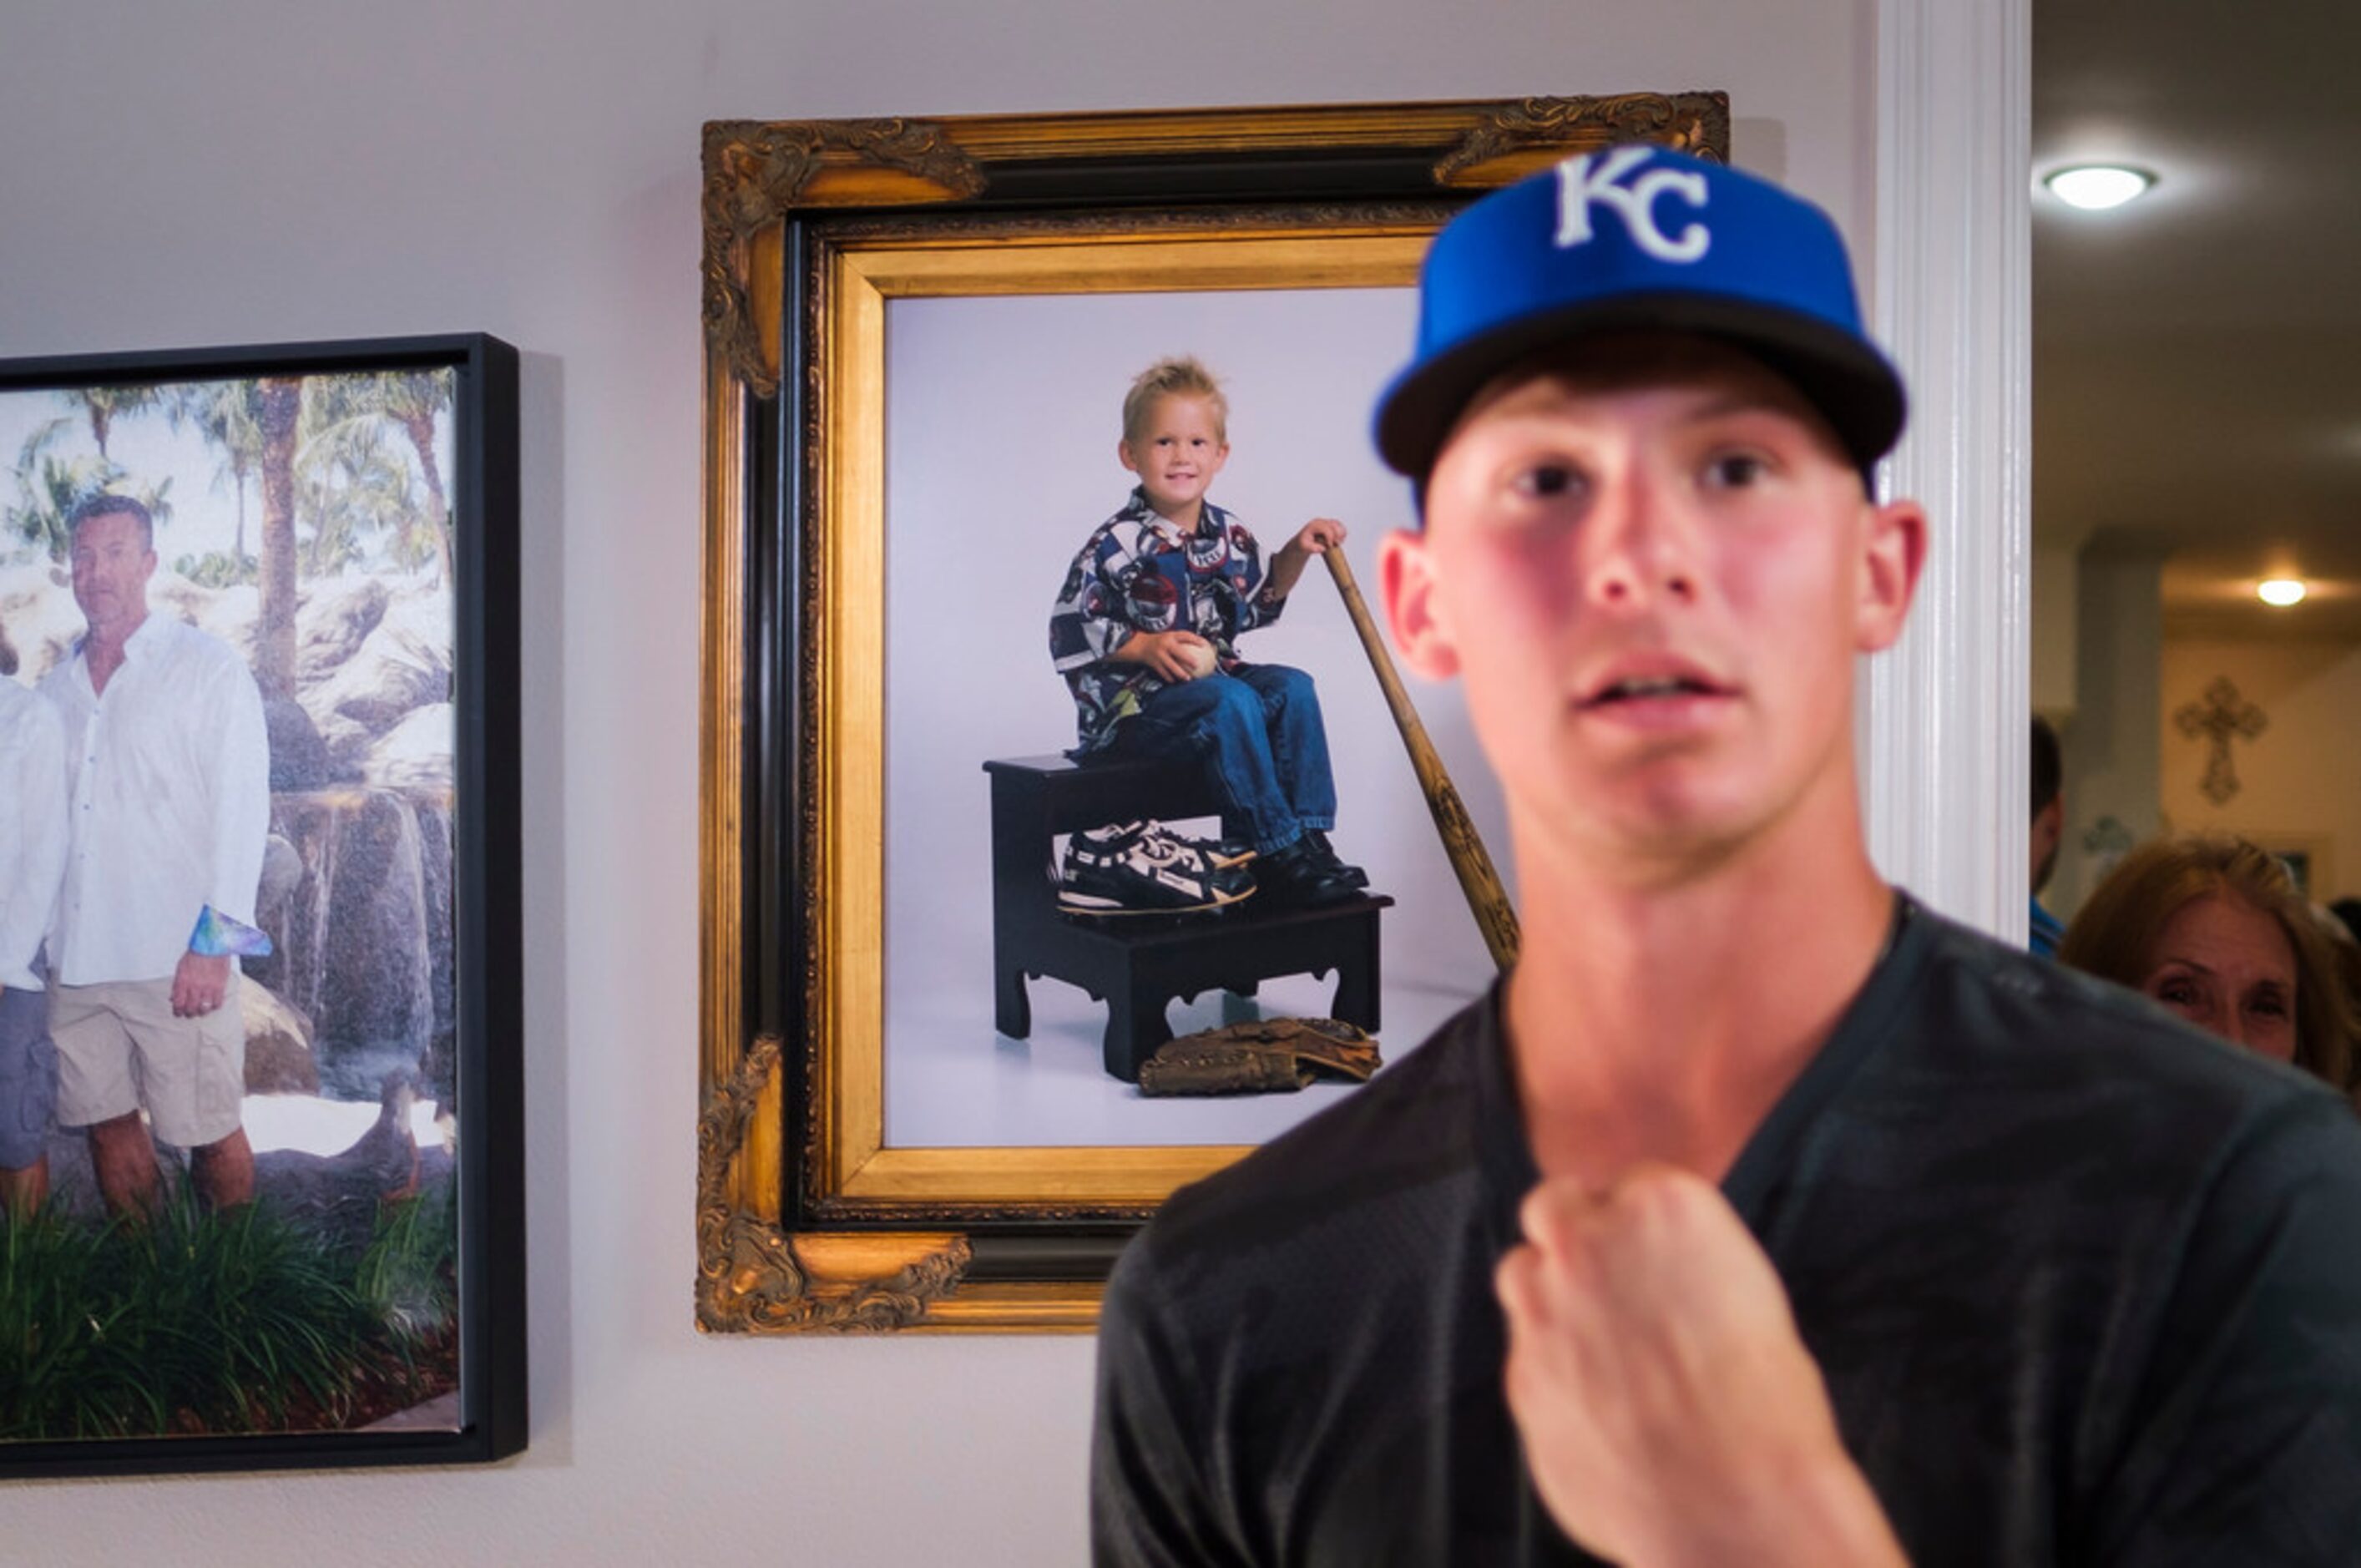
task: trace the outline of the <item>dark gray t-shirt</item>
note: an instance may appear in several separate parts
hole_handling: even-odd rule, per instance
[[[2361,1563],[2361,1123],[2321,1085],[2184,1027],[2134,995],[1992,943],[1903,902],[1895,940],[1828,1042],[1747,1144],[1723,1189],[1777,1266],[1849,1446],[1916,1563]],[[1507,1069],[1495,992],[1349,1100],[1172,1199],[1121,1259],[1105,1298],[1093,1483],[1094,1556],[1101,1564],[1532,1564],[1590,1563],[1555,1530],[1531,1489],[1499,1385],[1506,1339],[1490,1279],[1535,1174]]]

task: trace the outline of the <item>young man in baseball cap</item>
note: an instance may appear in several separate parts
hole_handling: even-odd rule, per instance
[[[1515,971],[1363,1092],[1172,1200],[1117,1266],[1103,1321],[1093,1530],[1103,1563],[2351,1562],[2361,1548],[2361,1125],[2334,1097],[2174,1025],[2133,1000],[1947,924],[1880,879],[1863,846],[1854,749],[1854,662],[1899,636],[1926,551],[1920,508],[1875,500],[1869,473],[1902,429],[1901,379],[1861,329],[1842,240],[1820,211],[1752,176],[1650,147],[1585,156],[1476,203],[1439,235],[1424,268],[1417,354],[1379,403],[1378,450],[1419,486],[1423,526],[1384,545],[1384,596],[1402,656],[1429,677],[1456,676],[1508,803],[1524,938]]]

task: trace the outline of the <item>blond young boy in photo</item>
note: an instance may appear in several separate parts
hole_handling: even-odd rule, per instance
[[[1220,799],[1227,846],[1210,850],[1135,823],[1083,840],[1069,858],[1063,905],[1079,913],[1205,909],[1234,901],[1250,887],[1263,905],[1326,905],[1357,895],[1367,876],[1338,860],[1327,838],[1337,808],[1324,728],[1312,678],[1291,666],[1247,662],[1236,648],[1239,636],[1277,620],[1310,560],[1346,537],[1341,521],[1312,518],[1268,560],[1251,530],[1206,494],[1228,458],[1227,402],[1213,375],[1193,357],[1161,359],[1138,377],[1125,400],[1118,460],[1138,481],[1126,503],[1092,532],[1071,565],[1050,616],[1049,652],[1076,701],[1079,741],[1073,755],[1156,759],[1200,770]]]

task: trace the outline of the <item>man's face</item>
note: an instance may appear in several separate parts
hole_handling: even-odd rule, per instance
[[[1386,601],[1407,659],[1429,676],[1463,675],[1471,718],[1506,791],[1521,848],[1532,833],[1664,864],[1721,859],[1810,803],[1850,799],[1853,657],[1897,637],[1923,551],[1923,517],[1905,502],[1876,509],[1824,422],[1787,382],[1742,353],[1701,340],[1652,336],[1587,345],[1576,367],[1505,378],[1473,401],[1428,476],[1425,532],[1389,538],[1383,564]]]
[[[111,511],[85,518],[74,531],[71,547],[71,590],[93,633],[107,638],[128,634],[147,615],[146,586],[158,563],[135,516]]]
[[[1227,458],[1227,448],[1216,412],[1208,398],[1174,393],[1158,398],[1149,406],[1139,431],[1118,446],[1123,466],[1137,475],[1149,503],[1165,517],[1191,520],[1210,484]]]

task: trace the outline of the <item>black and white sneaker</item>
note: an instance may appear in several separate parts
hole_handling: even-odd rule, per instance
[[[1059,878],[1059,907],[1066,914],[1096,917],[1180,914],[1216,910],[1244,899],[1255,890],[1252,876],[1233,860],[1210,852],[1207,847],[1172,833],[1157,821],[1150,820],[1104,826],[1070,836]]]

